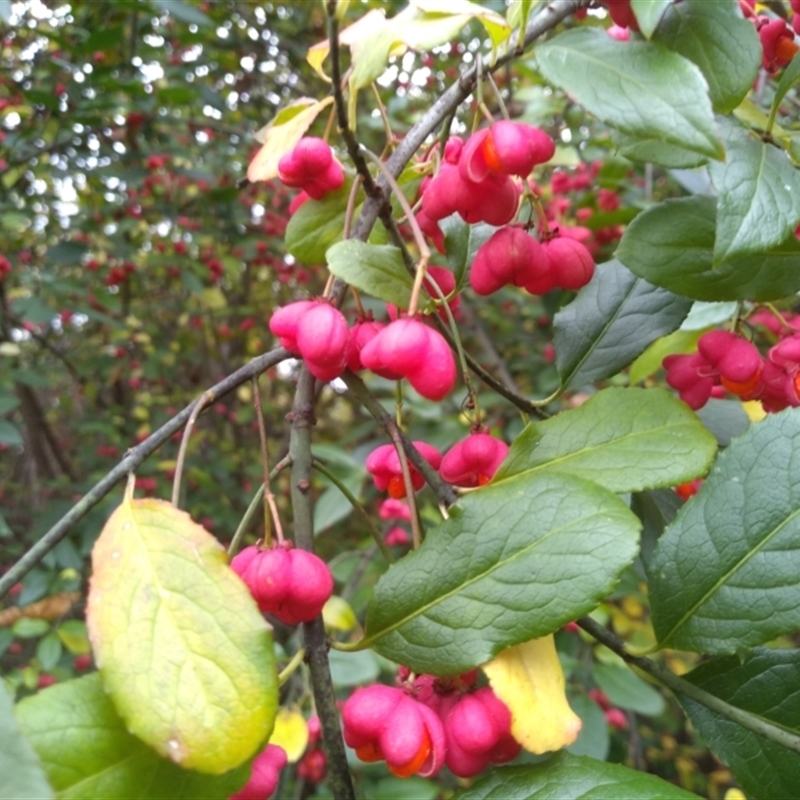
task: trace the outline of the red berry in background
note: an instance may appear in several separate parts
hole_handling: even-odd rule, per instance
[[[406,489],[399,457],[393,444],[381,445],[371,452],[366,461],[366,470],[372,474],[376,488],[380,491],[388,491],[391,497],[397,500],[406,497]],[[421,441],[411,442],[434,470],[439,468],[442,458],[441,453],[433,446]],[[410,462],[409,467],[413,489],[418,490],[424,486],[425,482],[422,476]]]
[[[784,19],[772,19],[766,16],[758,16],[755,20],[756,27],[763,48],[762,65],[767,71],[773,73],[786,66],[792,59],[799,49],[794,39],[794,30],[788,26]]]
[[[327,564],[315,555],[304,550],[293,548],[287,543],[265,550],[260,550],[255,546],[246,548],[232,559],[230,566],[249,588],[261,611],[273,615],[284,623],[291,625],[310,621],[316,617],[332,594],[334,582]]]
[[[380,374],[389,372],[406,378],[415,390],[426,399],[439,401],[449,393],[455,383],[456,369],[452,351],[442,335],[415,318],[403,318],[394,321],[384,328],[361,349],[361,361],[363,366]]]
[[[469,275],[470,285],[477,294],[486,296],[507,285],[522,287],[547,275],[550,268],[545,251],[538,241],[518,227],[505,227],[495,232],[479,249],[472,264]]]
[[[445,736],[441,721],[433,711],[400,689],[381,685],[374,685],[357,690],[342,707],[342,722],[345,742],[354,749],[361,760],[368,762],[385,760],[390,771],[399,777],[408,777],[414,774],[426,777],[436,774],[444,763],[445,751]]]
[[[594,274],[595,264],[593,257],[587,248],[578,241],[570,236],[559,235],[546,240],[542,243],[555,285],[566,290],[577,290],[588,284]]]
[[[460,487],[474,487],[486,485],[494,475],[510,449],[506,443],[485,433],[473,433],[464,440],[453,446],[442,459],[440,473],[445,481]]]
[[[243,788],[230,796],[228,800],[268,800],[276,790],[279,782],[280,772],[287,764],[287,754],[281,747],[269,744],[254,760],[252,764],[250,778]]]
[[[316,137],[304,137],[291,152],[280,159],[278,166],[279,178],[285,185],[301,189],[311,198],[319,200],[328,192],[338,188],[343,184],[344,176],[341,165],[334,156],[329,145],[323,140]]]

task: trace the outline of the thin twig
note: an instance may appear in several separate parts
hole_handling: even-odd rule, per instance
[[[189,440],[195,423],[201,411],[212,402],[214,402],[216,398],[211,391],[206,391],[195,403],[189,418],[186,424],[179,449],[173,482],[171,502],[176,508],[180,508],[180,500],[183,469]]]
[[[186,424],[197,401],[192,402],[140,444],[128,451],[120,462],[111,470],[26,552],[0,579],[0,599],[4,596],[19,580],[62,540],[75,524],[85,517],[117,484],[140,465],[154,452]],[[284,348],[278,348],[256,358],[218,383],[209,390],[218,398],[225,395],[250,379],[292,356]]]
[[[795,752],[800,753],[800,737],[787,730],[743,709],[734,706],[688,681],[679,677],[666,668],[647,658],[632,655],[627,649],[625,642],[603,626],[588,617],[576,621],[580,627],[631,665],[645,672],[676,693],[681,694],[703,705],[712,711],[759,735]]]

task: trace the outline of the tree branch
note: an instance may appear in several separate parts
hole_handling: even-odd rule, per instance
[[[58,544],[75,524],[86,516],[117,484],[132,472],[175,433],[187,423],[198,400],[195,400],[140,444],[129,450],[119,464],[111,470],[23,555],[0,579],[0,599],[4,596],[14,585],[54,547]],[[259,356],[209,389],[205,396],[210,393],[216,398],[221,397],[292,355],[285,350],[280,348]]]
[[[732,705],[678,676],[650,659],[633,655],[628,652],[624,641],[587,616],[576,622],[580,627],[623,659],[627,663],[643,671],[674,692],[690,698],[748,730],[795,752],[800,753],[800,737],[745,710]]]

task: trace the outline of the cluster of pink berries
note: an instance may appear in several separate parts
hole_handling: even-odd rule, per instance
[[[681,398],[693,409],[698,410],[713,396],[717,396],[726,390],[744,400],[759,400],[766,412],[776,412],[788,407],[800,407],[800,332],[787,324],[777,329],[784,338],[768,350],[764,358],[753,343],[729,331],[709,331],[699,338],[697,352],[690,355],[672,355],[665,358],[662,364],[667,371],[666,382],[678,391]],[[763,322],[768,315],[761,314],[752,316],[753,323]],[[765,327],[769,328],[780,322],[775,320]]]
[[[773,75],[788,64],[800,49],[795,41],[795,32],[800,33],[800,0],[789,0],[793,13],[791,28],[782,18],[756,14],[755,7],[755,0],[739,0],[739,4],[744,16],[750,18],[757,30],[762,46],[762,66],[769,73]]]
[[[416,317],[403,317],[386,324],[372,320],[361,320],[351,329],[341,311],[324,300],[295,302],[274,311],[269,323],[270,331],[280,338],[281,345],[291,352],[301,356],[312,375],[321,380],[328,381],[340,376],[346,368],[356,371],[366,368],[393,381],[404,377],[425,398],[436,401],[441,400],[453,387],[456,377],[455,361],[449,346],[441,334]]]
[[[405,668],[401,668],[397,687],[374,685],[357,690],[344,704],[342,715],[345,741],[364,762],[385,760],[390,771],[401,778],[416,774],[425,777],[433,776],[445,765],[458,777],[473,777],[492,763],[506,763],[518,755],[521,748],[511,735],[511,713],[489,687],[477,688],[477,670],[455,678],[437,678],[431,675],[414,676]]]
[[[261,549],[255,545],[246,548],[233,558],[230,566],[247,586],[261,611],[272,615],[286,624],[293,625],[313,620],[320,612],[332,593],[334,585],[333,578],[327,564],[314,554],[301,549],[295,549],[288,541],[267,549]]]
[[[322,139],[314,137],[304,137],[291,152],[280,159],[278,166],[280,180],[287,186],[301,189],[301,197],[304,193],[303,201],[309,197],[318,200],[330,191],[337,189],[343,184],[344,176],[342,166],[334,156],[329,145]]]
[[[480,430],[476,430],[465,439],[455,444],[444,456],[432,445],[419,441],[411,442],[434,470],[438,470],[444,480],[456,486],[470,488],[486,485],[494,475],[508,452],[508,444]],[[391,498],[402,500],[407,494],[399,457],[394,445],[388,444],[377,447],[367,458],[366,468],[372,475],[376,488],[381,491],[387,491]],[[412,486],[415,491],[423,487],[424,479],[413,465],[409,464]]]

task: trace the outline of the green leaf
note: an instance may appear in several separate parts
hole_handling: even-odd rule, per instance
[[[539,46],[536,51],[536,60],[545,79],[564,90],[596,117],[630,135],[655,139],[714,158],[724,158],[724,150],[716,134],[707,86],[700,70],[681,56],[651,42],[617,42],[600,29],[578,28],[561,34]]]
[[[338,189],[330,192],[320,201],[308,200],[294,213],[287,226],[285,236],[286,249],[298,260],[308,265],[317,265],[325,262],[327,250],[341,239],[351,182],[346,180],[344,185]]]
[[[724,165],[715,163],[709,166],[711,178],[719,193],[714,258],[715,263],[723,263],[733,258],[765,250],[779,244],[792,235],[800,217],[800,172],[792,166],[783,150],[754,137],[741,127],[726,124],[727,161]]]
[[[143,800],[223,800],[243,786],[249,775],[249,766],[245,765],[222,776],[211,776],[184,769],[159,756],[127,730],[125,722],[118,716],[111,700],[105,692],[99,674],[95,674],[56,685],[20,702],[16,709],[18,724],[40,758],[47,776],[61,799],[103,798],[109,800],[126,800],[134,797]]]
[[[50,671],[59,662],[62,652],[62,647],[60,639],[55,632],[50,632],[39,641],[36,651],[36,657],[43,671]]]
[[[637,277],[617,260],[599,265],[591,282],[581,290],[574,301],[559,311],[554,318],[554,343],[557,367],[563,388],[581,385],[612,376],[631,363],[654,340],[677,329],[691,308],[691,301],[655,286]]]
[[[660,693],[625,666],[620,666],[611,664],[595,663],[592,673],[594,679],[613,705],[649,716],[657,716],[664,712],[664,700]]]
[[[709,653],[724,653],[755,646],[800,628],[800,488],[793,466],[800,451],[800,410],[790,409],[752,425],[721,454],[699,493],[687,503],[659,542],[651,564],[650,594],[653,624],[660,646]]]
[[[761,64],[762,47],[754,25],[740,15],[736,0],[686,0],[676,4],[670,4],[653,39],[696,64],[702,72],[708,84],[711,101],[715,111],[728,113],[738,106],[752,86]]]
[[[193,24],[204,27],[210,27],[214,25],[213,21],[205,14],[195,7],[186,3],[181,0],[153,0],[154,4],[159,8],[168,13],[176,19],[189,24]]]
[[[17,447],[23,446],[24,442],[20,431],[15,425],[7,420],[0,419],[0,443],[10,446]]]
[[[0,680],[0,773],[3,777],[0,783],[0,800],[49,800],[55,796],[47,781],[38,758],[27,739],[21,734],[14,716],[14,708],[12,699],[7,692],[4,683]]]
[[[645,163],[651,163],[665,167],[686,169],[700,166],[708,161],[708,157],[695,152],[672,144],[666,143],[659,138],[632,136],[621,133],[612,133],[613,139],[621,155],[633,161]]]
[[[269,629],[244,584],[229,568],[222,544],[183,512],[164,501],[148,499],[126,501],[110,516],[92,552],[93,573],[87,607],[87,628],[104,686],[130,730],[164,756],[184,767],[213,774],[224,773],[250,758],[272,730],[277,706],[277,678]]]
[[[593,609],[616,585],[618,577],[636,555],[639,522],[620,499],[596,485],[570,476],[547,474],[523,477],[474,492],[460,500],[448,521],[429,531],[421,547],[390,567],[378,583],[367,611],[365,643],[386,657],[419,671],[442,675],[456,674],[486,662],[506,648],[545,635]]]
[[[789,296],[800,289],[800,244],[793,236],[769,251],[731,260],[721,265],[715,264],[713,258],[716,230],[716,198],[696,196],[670,200],[655,206],[638,215],[627,228],[616,252],[617,258],[634,273],[656,285],[695,299],[713,301],[740,300],[769,301]]]
[[[786,68],[783,73],[776,89],[772,104],[772,109],[779,108],[781,103],[792,86],[800,80],[800,54],[797,54]]]
[[[481,775],[470,788],[457,793],[453,800],[621,800],[697,800],[697,796],[675,786],[659,778],[621,765],[602,762],[583,756],[577,756],[562,752],[539,764],[497,768]]]
[[[567,473],[595,482],[616,493],[673,486],[704,474],[712,462],[717,444],[686,405],[662,389],[612,388],[598,392],[579,408],[563,412],[543,422],[529,424],[513,443],[508,455],[495,476],[493,483],[498,484],[522,474],[543,473]]]
[[[411,295],[413,279],[405,267],[400,250],[392,245],[373,245],[354,239],[350,239],[333,244],[327,251],[325,257],[332,274],[361,291],[402,308],[407,308]]]
[[[631,6],[633,10],[641,32],[647,39],[651,38],[662,17],[667,9],[671,6],[673,0],[631,0]]]
[[[757,648],[745,655],[713,658],[682,677],[687,680],[735,706],[800,735],[800,651]],[[677,698],[688,714],[694,726],[717,757],[727,764],[748,797],[779,800],[794,796],[797,791],[797,777],[800,773],[800,755],[741,726],[682,694],[677,694]]]
[[[464,285],[470,267],[479,249],[498,229],[483,222],[472,225],[467,223],[456,213],[440,221],[439,226],[445,236],[445,249],[448,266],[456,277],[456,284],[459,289]]]

